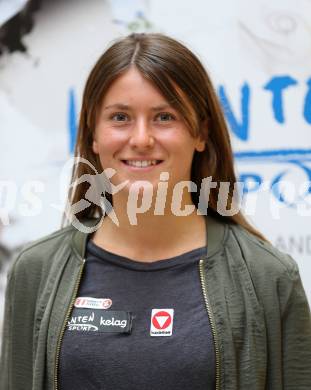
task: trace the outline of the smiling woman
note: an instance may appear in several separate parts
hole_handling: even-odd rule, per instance
[[[311,389],[311,327],[310,312],[296,262],[270,245],[246,220],[240,210],[232,216],[223,215],[218,208],[219,200],[230,208],[235,203],[234,188],[236,181],[229,135],[220,105],[209,77],[199,59],[180,42],[161,34],[132,34],[113,43],[98,60],[88,78],[84,92],[75,154],[82,162],[74,166],[69,195],[71,213],[78,221],[27,247],[16,259],[8,278],[0,383],[2,389],[27,390],[141,389],[156,390],[221,390]],[[230,184],[226,199],[222,199],[221,184]],[[134,209],[139,215],[134,224],[128,214]],[[206,203],[208,217],[199,205],[203,197]],[[213,178],[210,186],[200,186],[208,178]],[[100,197],[102,202],[86,202]]]
[[[159,180],[159,172],[168,170],[170,178],[168,192],[165,197],[170,200],[167,204],[166,212],[170,214],[174,185],[181,181],[191,181],[197,190],[184,193],[183,206],[190,202],[198,209],[200,189],[204,178],[212,177],[217,186],[209,188],[209,194],[205,193],[210,213],[220,219],[240,225],[260,238],[265,239],[246,220],[240,211],[229,217],[223,216],[217,210],[221,181],[230,183],[226,203],[229,209],[234,201],[234,186],[236,180],[229,134],[219,102],[210,79],[200,61],[182,44],[161,34],[134,34],[116,42],[103,54],[94,67],[87,81],[84,93],[75,155],[87,159],[92,165],[78,164],[74,167],[72,183],[76,182],[83,175],[93,175],[93,165],[99,172],[108,167],[117,169],[116,175],[110,181],[115,184],[123,181],[131,173],[135,180],[153,180],[154,190]],[[130,185],[134,182],[130,180],[127,189],[113,197],[109,193],[105,195],[119,217],[126,216],[125,205]],[[69,196],[70,204],[76,204],[82,200],[89,186],[87,181],[77,187],[72,184]],[[99,205],[92,203],[87,208],[75,213],[75,217],[80,219],[103,215],[103,210]],[[154,203],[139,219],[146,220],[154,211]],[[142,168],[138,169],[137,165],[148,165],[148,161],[157,160],[158,164]],[[196,218],[193,214],[189,220],[201,220],[201,230],[203,229],[202,218]],[[165,115],[166,120],[158,120]],[[153,224],[158,219],[152,218]],[[165,221],[162,217],[160,225]]]
[[[133,66],[114,81],[104,96],[102,104],[98,111],[98,116],[95,128],[92,147],[93,151],[99,157],[101,169],[112,168],[117,172],[110,181],[116,186],[123,182],[127,181],[127,189],[117,194],[114,198],[114,210],[119,218],[125,214],[123,205],[127,203],[128,191],[137,180],[148,180],[156,191],[160,178],[160,172],[169,172],[168,192],[170,200],[173,188],[179,181],[191,181],[191,167],[194,151],[202,152],[205,148],[205,140],[192,136],[189,129],[182,117],[163,97],[157,88],[138,71],[136,67]],[[191,198],[189,192],[184,202],[191,203]]]

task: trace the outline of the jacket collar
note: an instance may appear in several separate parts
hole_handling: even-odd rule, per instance
[[[227,226],[225,223],[221,222],[210,216],[205,216],[205,220],[207,225],[207,241],[208,257],[210,257],[222,249],[226,236],[227,230]],[[89,233],[82,232],[75,228],[73,235],[72,242],[73,248],[79,258],[84,259],[86,251],[86,246],[89,235]],[[83,220],[83,224],[88,227],[92,227],[100,222],[100,218],[94,218],[90,219]]]
[[[208,240],[207,238],[208,246],[208,257],[212,257],[215,254],[219,252],[223,248],[225,240],[227,236],[228,230],[228,224],[224,222],[220,221],[214,217],[208,216],[207,219],[208,229],[207,227],[208,235]]]
[[[72,246],[74,251],[78,256],[81,259],[85,259],[87,241],[90,234],[91,233],[83,232],[74,227],[74,230],[72,238]],[[91,228],[95,226],[99,223],[100,223],[101,217],[99,218],[92,218],[84,219],[83,221],[83,225],[89,228]]]

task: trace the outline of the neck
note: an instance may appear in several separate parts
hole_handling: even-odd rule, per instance
[[[168,258],[206,245],[206,233],[205,216],[197,215],[197,209],[193,207],[194,211],[188,215],[176,215],[166,207],[164,215],[155,215],[155,208],[153,204],[147,212],[136,214],[136,224],[133,224],[133,219],[127,215],[129,211],[124,203],[114,201],[113,212],[119,223],[118,225],[113,222],[111,213],[105,217],[101,228],[94,234],[93,239],[96,244],[111,252],[118,253],[127,257],[144,260],[158,258]],[[190,198],[184,200],[183,205],[180,209],[183,210],[185,205],[193,206]]]

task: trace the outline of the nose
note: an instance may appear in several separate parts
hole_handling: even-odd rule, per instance
[[[132,147],[141,148],[143,149],[152,147],[154,144],[154,138],[151,129],[149,129],[148,125],[145,120],[139,120],[141,121],[137,121],[133,129],[132,129],[129,142]]]

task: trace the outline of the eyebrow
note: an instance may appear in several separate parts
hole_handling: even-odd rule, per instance
[[[104,110],[111,109],[109,108],[114,108],[122,110],[130,110],[131,108],[131,106],[124,104],[120,103],[116,103],[116,104],[109,105],[105,107],[104,106]],[[167,103],[165,103],[160,105],[152,107],[151,110],[154,111],[159,111],[164,109],[171,108],[172,109],[173,107]]]

